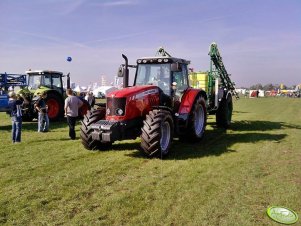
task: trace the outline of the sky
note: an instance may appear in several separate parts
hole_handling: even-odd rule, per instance
[[[27,69],[38,70],[52,70],[61,71],[65,74],[70,72],[72,82],[85,86],[101,81],[101,76],[106,76],[108,83],[114,80],[120,64],[124,63],[121,54],[125,54],[131,64],[135,64],[138,57],[154,56],[158,48],[162,46],[174,57],[183,58],[191,61],[190,67],[197,71],[209,71],[210,61],[208,54],[210,43],[216,42],[227,70],[237,87],[247,87],[259,83],[264,85],[269,83],[291,85],[301,84],[301,0],[161,0],[12,0],[0,0],[0,72],[15,73],[24,73]],[[71,63],[66,60],[69,55],[72,59]],[[135,73],[131,71],[131,82]]]

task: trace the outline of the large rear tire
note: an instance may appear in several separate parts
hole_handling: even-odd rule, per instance
[[[45,101],[47,106],[48,106],[48,116],[50,121],[57,121],[62,118],[63,118],[64,114],[64,105],[62,97],[55,93],[47,93],[47,97]]]
[[[206,103],[204,97],[200,96],[198,97],[197,97],[193,106],[188,120],[189,120],[187,129],[186,133],[180,136],[181,141],[189,141],[196,142],[200,141],[203,137],[205,130],[207,119]]]
[[[232,96],[231,94],[228,94],[227,97],[222,99],[220,103],[219,107],[216,113],[216,123],[218,127],[221,127],[226,129],[230,126],[232,118],[233,107]]]
[[[141,148],[148,157],[157,157],[162,158],[168,155],[171,145],[173,138],[174,127],[173,120],[171,113],[168,111],[160,109],[156,109],[149,112],[149,113],[143,123],[142,131],[141,136]]]
[[[97,140],[93,140],[92,135],[93,130],[90,125],[96,122],[105,118],[106,110],[102,107],[92,111],[88,111],[86,115],[84,115],[82,122],[81,129],[80,127],[81,132],[80,133],[81,141],[85,148],[89,150],[102,149],[106,149],[110,147],[112,143],[101,143],[103,142]]]

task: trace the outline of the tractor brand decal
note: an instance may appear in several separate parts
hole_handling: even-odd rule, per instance
[[[158,93],[158,89],[156,88],[157,89],[152,89],[145,91],[141,93],[139,93],[135,95],[134,95],[129,99],[131,100],[135,100],[140,99],[150,94],[154,94]]]
[[[270,218],[277,222],[284,224],[293,224],[297,222],[298,220],[298,215],[292,210],[285,207],[281,207],[274,206],[267,208],[267,213]]]

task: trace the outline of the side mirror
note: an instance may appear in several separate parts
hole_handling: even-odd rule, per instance
[[[171,66],[171,71],[174,72],[178,72],[182,71],[181,65],[178,63],[172,63]]]
[[[124,77],[125,71],[123,66],[121,65],[118,70],[117,76],[120,77]]]

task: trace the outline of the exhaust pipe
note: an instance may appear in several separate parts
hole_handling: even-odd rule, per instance
[[[128,87],[129,77],[128,61],[128,59],[123,53],[122,56],[124,58],[125,62],[125,72],[123,78],[123,88],[124,88]]]
[[[70,89],[70,71],[67,75],[67,89]]]

